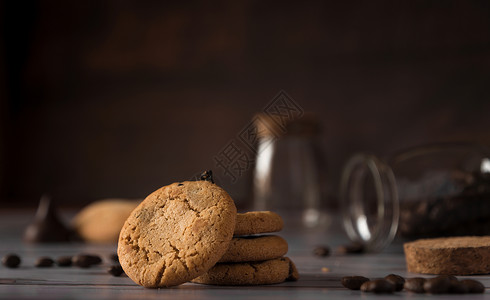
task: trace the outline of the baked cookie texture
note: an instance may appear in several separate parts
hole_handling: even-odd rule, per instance
[[[406,261],[407,269],[410,272],[429,274],[465,275],[480,274],[486,274],[490,273],[490,236],[483,236],[481,237],[471,236],[465,237],[440,238],[430,239],[423,239],[404,244],[404,249]]]
[[[117,243],[120,231],[123,226],[125,221],[133,210],[138,206],[142,199],[135,200],[121,199],[117,199],[105,199],[94,202],[85,207],[79,212],[75,216],[72,221],[72,227],[77,234],[86,242],[101,243]]]
[[[258,262],[228,263],[218,263],[206,273],[192,280],[192,282],[197,283],[213,285],[259,285],[280,283],[290,278],[290,260],[286,257],[282,257],[280,258]]]
[[[236,216],[236,208],[232,199],[223,189],[214,184],[207,181],[190,181],[179,183],[175,183],[161,188],[151,194],[134,210],[126,221],[120,233],[118,247],[118,254],[121,265],[127,275],[135,282],[145,287],[153,288],[174,286],[188,281],[206,272],[221,258],[227,249],[232,238]]]
[[[259,261],[267,260],[281,257],[287,253],[288,249],[288,244],[282,237],[274,235],[266,235],[262,236],[237,237],[233,238],[227,250],[219,262],[236,262]]]
[[[257,234],[264,233],[277,232],[283,229],[284,223],[281,217],[276,213],[269,211],[255,211],[251,212],[241,213],[237,214],[235,229],[234,234],[236,236]]]

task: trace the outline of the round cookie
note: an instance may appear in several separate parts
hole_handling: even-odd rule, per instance
[[[277,232],[282,230],[284,224],[282,218],[276,213],[269,211],[252,211],[254,212],[238,213],[237,215],[235,228],[234,235],[236,236],[257,234],[262,233]]]
[[[288,249],[288,243],[281,237],[273,235],[266,235],[264,236],[259,236],[237,237],[233,238],[227,250],[219,262],[237,262],[260,261],[272,259],[281,257],[287,253]]]
[[[255,285],[272,284],[284,282],[290,276],[290,263],[289,259],[285,257],[259,262],[229,263],[218,263],[206,273],[192,280],[192,282],[197,283],[215,285]]]
[[[423,239],[404,244],[404,249],[407,267],[408,272],[431,274],[462,275],[483,274],[490,274],[490,236],[468,236],[466,237],[436,238],[432,239]]]
[[[124,223],[134,208],[136,208],[141,201],[142,200],[112,199],[107,199],[94,202],[83,208],[72,220],[72,226],[75,231],[84,241],[98,243],[117,243],[119,234]]]
[[[188,281],[208,271],[224,254],[233,236],[233,232],[236,216],[236,208],[232,199],[223,189],[208,181],[191,181],[189,182],[175,183],[161,188],[151,194],[134,210],[126,221],[121,231],[118,246],[118,254],[120,263],[126,274],[135,282],[143,286],[152,288],[174,286]]]

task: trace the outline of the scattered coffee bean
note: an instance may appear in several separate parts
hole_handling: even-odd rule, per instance
[[[6,254],[2,259],[2,261],[3,265],[9,268],[15,268],[19,266],[21,262],[21,261],[20,257],[14,254]]]
[[[339,246],[337,249],[337,252],[341,254],[359,254],[364,252],[365,250],[364,246],[362,244],[358,243],[353,243],[351,244]]]
[[[468,286],[466,285],[462,282],[455,280],[457,281],[451,281],[450,288],[449,286],[449,291],[450,293],[459,294],[464,294],[468,292]]]
[[[384,279],[375,279],[377,280],[368,281],[362,284],[360,288],[362,292],[386,293],[393,293],[395,290],[395,286],[390,282]]]
[[[485,288],[483,284],[480,282],[475,280],[469,279],[459,281],[468,287],[467,288],[467,292],[470,293],[483,293],[485,292]]]
[[[433,294],[437,294],[448,293],[451,283],[451,279],[447,276],[438,276],[438,277],[427,279],[424,284],[424,288],[425,292]]]
[[[52,267],[54,263],[54,262],[51,258],[47,257],[41,257],[37,259],[35,263],[35,267]]]
[[[359,290],[362,284],[368,281],[369,281],[369,279],[365,277],[361,276],[345,276],[347,277],[343,277],[341,280],[342,285],[347,288],[353,290]]]
[[[214,182],[212,170],[206,170],[208,171],[204,171],[200,176],[200,180],[207,181],[209,181],[214,184]]]
[[[56,261],[56,264],[61,267],[67,267],[72,265],[72,257],[70,256],[60,256],[62,257],[58,257]]]
[[[416,293],[423,293],[425,292],[424,288],[424,284],[426,280],[425,278],[420,277],[416,277],[414,278],[410,278],[406,279],[404,284],[404,288],[408,291]]]
[[[318,246],[316,247],[315,247],[313,252],[315,256],[324,257],[328,256],[330,253],[330,248],[327,246]]]
[[[118,253],[115,253],[111,255],[110,258],[111,260],[117,263],[119,263],[119,258],[117,254]]]
[[[395,291],[400,291],[402,290],[404,286],[405,280],[404,278],[398,275],[394,274],[388,274],[384,279],[391,283],[395,286]]]
[[[102,261],[101,257],[97,255],[85,254],[89,260],[92,265],[97,265],[102,263]]]
[[[108,269],[108,273],[110,273],[112,275],[117,277],[122,275],[124,272],[121,266],[119,265],[113,265]]]

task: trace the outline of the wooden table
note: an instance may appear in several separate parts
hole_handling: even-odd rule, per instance
[[[0,216],[1,256],[12,252],[22,256],[22,265],[16,269],[8,269],[4,266],[0,266],[0,299],[214,299],[242,299],[246,298],[257,299],[352,299],[382,297],[415,299],[436,298],[445,299],[449,297],[454,298],[477,299],[490,298],[488,294],[462,295],[422,295],[405,292],[398,292],[390,296],[370,294],[344,289],[340,282],[341,277],[351,275],[362,275],[370,278],[383,277],[391,273],[398,274],[405,277],[413,277],[421,275],[406,272],[404,258],[400,241],[392,245],[382,253],[357,255],[341,255],[335,252],[328,257],[322,258],[313,255],[312,250],[316,245],[325,244],[333,248],[347,241],[340,228],[339,224],[335,222],[328,229],[316,230],[287,230],[280,233],[288,242],[290,247],[288,255],[296,264],[302,278],[298,281],[266,286],[236,287],[211,286],[187,283],[177,287],[164,289],[146,289],[137,285],[127,277],[114,277],[107,273],[108,266],[112,264],[109,258],[116,250],[116,245],[60,244],[27,245],[21,242],[22,233],[33,215],[25,213],[2,212]],[[53,258],[64,255],[73,255],[84,252],[97,254],[103,257],[104,261],[102,265],[84,269],[76,267],[68,267],[34,268],[34,261],[41,256],[49,256]],[[467,276],[481,281],[489,289],[490,283],[490,276]]]

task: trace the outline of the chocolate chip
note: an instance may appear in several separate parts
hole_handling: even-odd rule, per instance
[[[200,180],[207,181],[209,181],[214,184],[213,173],[212,175],[212,170],[206,170],[208,171],[204,171],[200,176]]]
[[[19,266],[21,262],[21,261],[20,257],[14,254],[6,254],[2,259],[2,261],[3,265],[9,268],[15,268]]]
[[[315,256],[324,257],[328,256],[330,253],[330,248],[327,246],[318,246],[314,248],[313,252]]]
[[[365,250],[364,246],[362,244],[358,243],[350,243],[352,244],[343,245],[338,247],[337,250],[340,254],[359,254],[364,252]]]
[[[374,280],[365,282],[361,285],[360,290],[364,292],[385,293],[393,293],[395,290],[395,286],[391,283],[388,281],[384,279],[378,279]]]
[[[359,290],[362,284],[370,280],[368,278],[361,276],[346,276],[345,278],[344,276],[341,280],[342,285],[347,288],[353,290]]]
[[[108,273],[110,273],[112,275],[117,277],[122,275],[124,272],[121,266],[119,265],[114,265],[110,267],[109,266]]]
[[[52,267],[54,263],[53,259],[52,259],[48,257],[41,257],[37,259],[35,263],[35,267]]]
[[[181,183],[179,183],[178,186],[183,186],[183,184]]]
[[[438,277],[427,279],[424,284],[424,288],[425,292],[429,293],[436,294],[448,293],[451,283],[451,279],[447,276],[438,276]]]
[[[426,280],[425,278],[420,277],[416,277],[414,278],[410,278],[406,279],[404,284],[404,288],[408,291],[416,293],[423,293],[425,292],[424,288],[424,284]]]
[[[450,288],[449,286],[449,291],[450,293],[459,294],[463,294],[468,293],[468,286],[466,285],[462,282],[455,280],[457,281],[451,281]]]
[[[395,291],[400,291],[402,290],[404,286],[405,280],[404,278],[398,275],[394,274],[389,274],[384,278],[395,286]]]
[[[474,280],[470,279],[467,279],[459,281],[468,287],[467,288],[468,293],[483,293],[485,292],[485,288],[483,284],[481,282]]]
[[[58,266],[63,267],[71,266],[72,264],[72,257],[70,256],[62,256],[57,258],[56,263]]]

